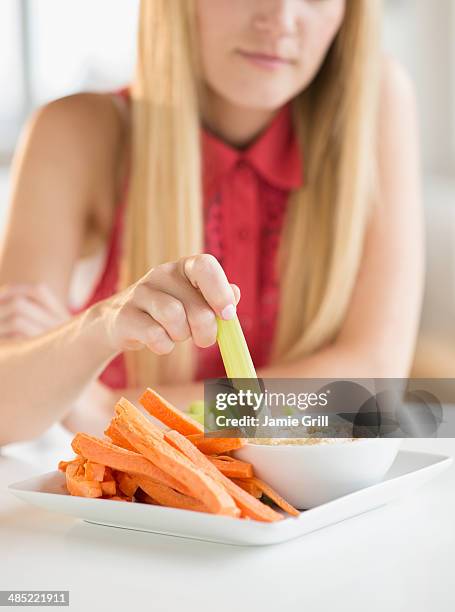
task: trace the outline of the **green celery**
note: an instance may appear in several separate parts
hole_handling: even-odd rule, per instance
[[[217,317],[217,323],[218,327],[217,340],[223,361],[227,376],[232,379],[252,378],[257,379],[257,375],[248,348],[238,317],[227,321]]]

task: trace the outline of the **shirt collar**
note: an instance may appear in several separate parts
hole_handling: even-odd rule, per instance
[[[303,184],[303,173],[300,149],[293,125],[291,104],[286,104],[277,114],[261,135],[248,147],[244,150],[239,150],[227,144],[218,138],[206,128],[202,128],[202,147],[204,167],[204,180],[206,188],[210,191],[217,188],[219,182],[239,161],[246,161],[270,184],[286,191],[298,188]]]

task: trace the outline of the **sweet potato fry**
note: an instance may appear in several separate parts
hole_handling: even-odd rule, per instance
[[[220,472],[205,455],[184,436],[176,431],[170,431],[165,433],[165,439],[172,443],[198,467],[201,468],[214,479],[224,486],[233,498],[240,509],[243,515],[261,521],[271,522],[283,519],[282,515],[252,496]]]
[[[196,434],[188,435],[187,438],[203,453],[207,455],[212,455],[225,453],[240,448],[246,444],[246,440],[242,438],[214,438],[204,437],[204,434]]]
[[[146,434],[159,440],[163,440],[164,432],[158,427],[137,408],[130,402],[126,398],[122,397],[117,403],[115,407],[115,414],[122,417],[124,421],[127,421],[138,428]],[[112,422],[115,429],[115,419]]]
[[[86,434],[78,433],[73,440],[72,447],[78,452],[89,460],[94,462],[103,464],[113,469],[134,474],[142,475],[150,478],[160,483],[176,489],[183,493],[187,494],[187,489],[177,480],[156,466],[139,453],[127,450],[116,446],[108,442]]]
[[[137,481],[141,489],[157,503],[164,506],[201,512],[207,512],[207,508],[200,501],[188,496],[182,494],[168,487],[156,483],[144,477],[137,477]]]
[[[128,441],[121,436],[120,432],[116,429],[112,422],[111,422],[108,427],[104,432],[107,437],[111,440],[113,444],[119,447],[124,448],[128,450],[135,451],[134,447],[128,443]]]
[[[223,455],[219,457],[207,457],[218,469],[221,473],[230,478],[244,478],[242,479],[250,478],[254,475],[252,464],[236,459],[229,457],[226,460]]]
[[[89,461],[86,461],[84,465],[85,472],[85,476],[87,480],[94,480],[100,482],[104,481],[106,467],[103,465]]]
[[[232,478],[232,481],[241,488],[251,495],[257,499],[260,499],[262,496],[262,492],[260,488],[253,482],[251,478],[244,479],[240,478]]]
[[[204,429],[201,424],[186,414],[176,408],[152,389],[148,388],[142,395],[139,400],[145,410],[168,427],[177,431],[183,435],[199,434],[204,433]]]
[[[100,483],[103,494],[104,495],[111,496],[115,496],[117,493],[117,486],[116,482],[114,480],[110,481],[105,481]]]
[[[273,489],[269,485],[258,478],[254,477],[250,480],[254,484],[268,497],[279,507],[289,514],[293,516],[299,516],[300,512],[285,500]]]
[[[71,495],[92,498],[102,497],[102,493],[101,484],[96,481],[88,481],[82,476],[78,475],[79,465],[75,464],[69,464],[66,469],[66,483],[68,491]]]
[[[114,422],[121,433],[135,448],[155,465],[185,486],[190,496],[202,502],[208,512],[232,516],[238,516],[238,510],[232,498],[222,486],[205,473],[197,468],[185,456],[162,439],[149,434],[137,421],[133,423],[124,413],[118,413]]]
[[[137,491],[138,485],[136,478],[131,475],[127,473],[121,472],[116,472],[116,480],[118,487],[122,493],[129,497],[133,497]]]
[[[58,465],[58,470],[64,472],[66,471],[68,465],[72,464],[76,464],[80,465],[84,464],[85,460],[84,458],[78,455],[73,460],[67,461],[60,461]]]

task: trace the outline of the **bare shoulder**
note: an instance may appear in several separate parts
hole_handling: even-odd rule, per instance
[[[377,131],[377,145],[379,169],[382,176],[384,189],[396,182],[404,187],[406,183],[405,177],[409,178],[409,189],[417,190],[420,159],[420,141],[417,105],[413,82],[406,70],[398,61],[390,57],[385,57],[383,61],[380,88]]]
[[[117,153],[114,145],[118,142],[122,132],[122,124],[120,115],[112,100],[112,96],[105,94],[82,93],[69,96],[53,101],[38,109],[30,118],[24,132],[24,138],[31,153],[46,153],[51,156],[58,153],[59,165],[74,163],[81,171],[84,167],[88,174],[93,171],[93,163],[102,159],[106,162],[113,158]]]
[[[414,115],[416,111],[416,99],[414,85],[410,76],[405,67],[396,59],[388,55],[384,55],[382,60],[380,84],[380,116],[383,121],[388,117],[400,115],[402,113],[411,113]]]
[[[112,100],[112,95],[99,93],[79,93],[57,99],[39,108],[32,116],[30,120],[31,125],[38,125],[52,134],[58,134],[58,128],[66,127],[66,133],[81,136],[80,128],[90,128],[98,134],[103,133],[107,135],[118,127],[117,113]]]
[[[396,214],[408,214],[408,223],[412,216],[417,217],[415,212],[420,204],[420,145],[419,126],[416,97],[412,80],[403,66],[393,58],[386,57],[383,61],[379,106],[377,144],[378,148],[378,166],[383,196],[382,201],[384,206],[389,203],[389,209]]]

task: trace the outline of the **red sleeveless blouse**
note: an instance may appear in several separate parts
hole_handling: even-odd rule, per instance
[[[214,255],[223,267],[229,280],[240,287],[241,297],[237,310],[255,366],[259,368],[267,364],[277,320],[279,297],[279,285],[275,265],[281,230],[289,194],[303,184],[302,160],[293,126],[291,108],[289,104],[280,110],[266,129],[247,149],[239,150],[226,144],[205,128],[201,128],[201,138],[203,169],[204,222],[205,252]],[[127,198],[125,189],[116,211],[103,269],[91,295],[82,307],[72,310],[75,314],[112,295],[118,290],[119,271],[122,249],[123,219]],[[196,351],[198,361],[195,380],[223,376],[225,372],[217,344]],[[123,354],[111,361],[100,376],[100,380],[109,387],[117,389],[128,387]],[[129,100],[129,89],[123,89],[116,94]]]

